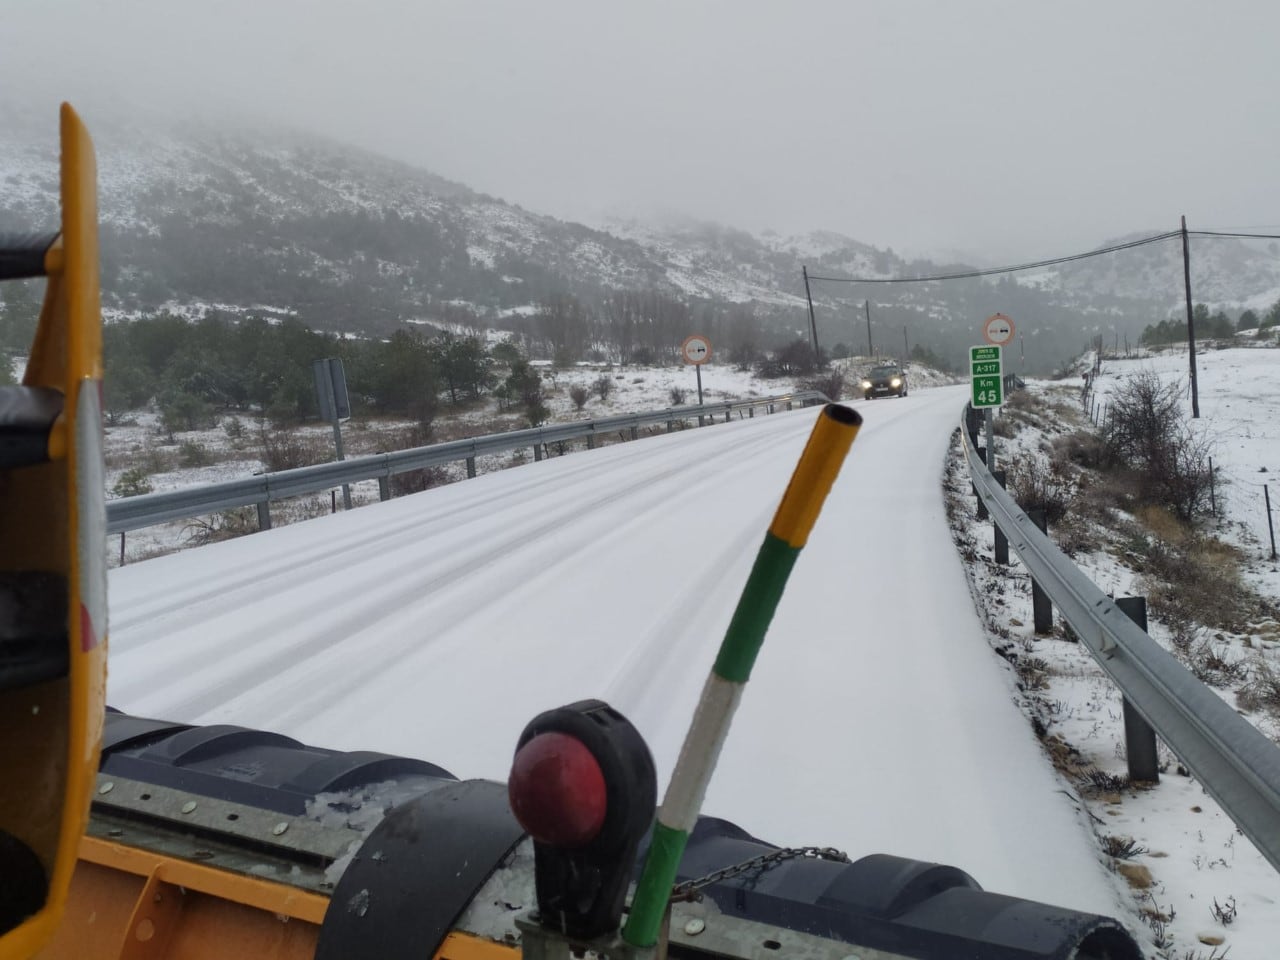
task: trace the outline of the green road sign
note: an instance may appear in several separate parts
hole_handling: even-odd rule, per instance
[[[995,407],[1003,404],[1002,362],[1001,348],[997,346],[976,346],[970,348],[970,359],[972,382],[972,406],[976,408]]]
[[[997,346],[976,346],[970,348],[970,354],[971,362],[994,361],[998,363],[1001,359],[1001,349]]]
[[[1003,400],[1002,391],[1002,378],[998,376],[975,376],[973,380],[972,399],[972,407],[977,408],[996,407],[1002,405]]]

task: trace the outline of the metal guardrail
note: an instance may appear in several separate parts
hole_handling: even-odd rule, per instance
[[[1001,488],[978,455],[962,420],[965,451],[974,488],[1021,561],[1084,645],[1141,717],[1151,726],[1276,869],[1280,871],[1280,750],[1152,639],[1066,557]]]
[[[830,402],[825,395],[817,391],[802,391],[765,398],[688,406],[551,425],[348,459],[217,483],[112,500],[107,503],[107,534],[121,533],[169,521],[203,516],[242,506],[257,506],[260,528],[270,528],[270,501],[329,489],[345,484],[374,479],[380,481],[380,499],[391,499],[389,478],[396,474],[467,459],[472,476],[475,457],[532,446],[538,460],[545,444],[585,438],[591,448],[596,438],[628,430],[636,440],[639,427],[655,424],[712,419],[723,414],[727,422],[734,412],[753,414],[760,407],[772,413],[776,407]]]

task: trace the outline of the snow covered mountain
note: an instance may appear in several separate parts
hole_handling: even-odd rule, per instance
[[[413,167],[319,137],[273,129],[103,118],[95,125],[100,171],[105,306],[117,316],[158,309],[296,315],[313,327],[383,335],[403,323],[446,319],[461,310],[488,322],[564,292],[598,303],[617,290],[656,291],[717,311],[748,303],[766,332],[782,339],[808,328],[800,266],[819,276],[882,277],[950,272],[963,266],[911,260],[835,233],[818,231],[800,237],[758,236],[715,224],[684,222],[659,227],[617,220],[598,229],[538,214]],[[1167,242],[1038,273],[992,279],[905,285],[813,283],[823,344],[866,347],[863,300],[872,301],[874,346],[895,352],[904,341],[928,346],[941,357],[963,350],[983,317],[998,309],[1022,321],[1019,329],[1036,340],[1035,365],[1045,369],[1076,353],[1096,331],[1132,334],[1178,305],[1182,296],[1178,244]],[[53,123],[0,105],[0,228],[21,230],[47,227],[55,221],[56,161]],[[1280,293],[1280,256],[1235,240],[1197,240],[1193,254],[1194,290],[1213,307],[1268,306]]]

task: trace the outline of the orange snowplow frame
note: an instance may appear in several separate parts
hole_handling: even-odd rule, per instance
[[[80,857],[63,922],[52,941],[37,955],[42,958],[73,957],[80,960],[219,960],[228,956],[261,960],[308,960],[315,955],[322,922],[331,900],[322,895],[181,859],[168,857],[87,835],[80,843]],[[439,960],[514,960],[519,948],[453,931],[434,956]]]

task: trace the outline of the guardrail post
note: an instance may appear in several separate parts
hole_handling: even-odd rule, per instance
[[[754,418],[754,406],[748,408],[748,418]]]
[[[587,450],[591,450],[595,449],[595,434],[588,434],[586,437]]]
[[[973,490],[977,503],[977,520],[986,520],[989,516],[989,512],[981,497],[977,493],[976,486],[973,486]],[[975,452],[984,465],[987,463],[986,447],[977,447]]]
[[[1122,697],[1126,753],[1130,781],[1159,782],[1159,776],[1156,737],[1154,730],[1134,709],[1127,698]],[[1142,597],[1126,597],[1115,600],[1117,607],[1145,632],[1148,628],[1146,599]]]
[[[474,456],[465,458],[467,477],[473,479],[476,477],[476,460]]]
[[[732,414],[732,410],[726,410],[725,415],[725,422],[727,423],[731,421]]]
[[[632,440],[638,439],[638,427],[634,425],[630,429],[630,435]]]
[[[1007,538],[993,518],[994,540],[994,561],[1000,565],[1009,565],[1009,547]],[[997,470],[993,472],[993,477],[1003,490],[1006,486],[1006,479],[1007,475],[1005,470]]]
[[[1034,633],[1038,635],[1046,635],[1051,633],[1053,628],[1052,605],[1048,595],[1032,577],[1033,623]],[[1026,515],[1041,532],[1047,534],[1047,522],[1045,511],[1041,508],[1033,508],[1026,511]]]
[[[534,452],[535,462],[540,462],[542,459],[542,445],[539,443],[534,443]]]
[[[258,522],[260,531],[272,529],[271,518],[270,514],[269,501],[259,501],[257,505]]]
[[[786,406],[787,411],[793,411],[793,404],[791,400],[788,400]]]
[[[391,497],[391,493],[389,479],[386,475],[378,478],[379,488],[379,496],[381,501],[388,501]]]

